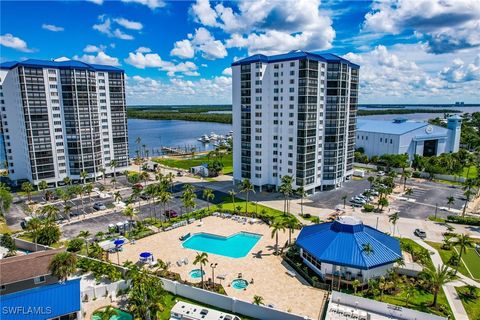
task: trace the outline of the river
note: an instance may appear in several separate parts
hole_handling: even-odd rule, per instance
[[[205,134],[209,135],[212,132],[221,135],[226,135],[233,127],[228,124],[204,122],[197,122],[178,120],[158,120],[128,119],[129,150],[131,158],[135,156],[137,148],[136,140],[139,136],[141,139],[141,145],[146,145],[150,155],[158,155],[162,146],[186,148],[189,151],[193,145],[197,151],[211,150],[215,147],[211,144],[205,144],[196,140]]]
[[[226,135],[233,127],[229,124],[205,122],[198,122],[178,120],[158,120],[128,119],[129,145],[130,156],[133,158],[138,147],[135,141],[139,136],[141,139],[141,145],[145,144],[151,155],[158,155],[162,146],[175,147],[180,147],[189,150],[193,147],[198,151],[212,150],[215,147],[211,144],[204,144],[196,140],[201,136],[213,132],[217,134]],[[399,116],[410,120],[419,121],[425,121],[432,118],[439,117],[443,117],[443,113],[417,113],[415,114],[405,114],[397,115],[393,114],[364,116],[363,119],[390,120]],[[480,106],[470,107],[457,107],[453,106],[451,110],[458,110],[471,113],[480,111]],[[408,109],[419,108],[426,109],[430,107],[418,106],[420,107],[407,107]],[[230,111],[225,111],[221,113],[227,113]],[[214,111],[210,113],[220,113]]]

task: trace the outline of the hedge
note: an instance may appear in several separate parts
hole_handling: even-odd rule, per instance
[[[447,218],[447,222],[455,223],[459,224],[463,224],[476,226],[480,226],[480,218],[465,216],[448,216]]]

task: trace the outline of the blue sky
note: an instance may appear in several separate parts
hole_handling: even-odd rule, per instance
[[[272,0],[218,2],[205,0],[189,1],[133,0],[111,1],[93,0],[89,1],[1,1],[0,47],[1,61],[21,60],[29,58],[50,59],[62,56],[87,62],[117,65],[126,71],[128,88],[127,99],[129,104],[203,104],[231,103],[231,78],[229,66],[235,60],[255,53],[274,54],[293,50],[326,51],[341,55],[361,65],[360,78],[361,83],[360,103],[450,103],[458,100],[479,104],[480,72],[480,0],[403,0],[375,2],[368,1]]]

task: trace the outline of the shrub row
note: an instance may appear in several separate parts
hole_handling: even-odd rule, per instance
[[[459,224],[463,224],[476,226],[480,226],[480,218],[465,216],[448,216],[447,218],[447,222],[455,223]]]

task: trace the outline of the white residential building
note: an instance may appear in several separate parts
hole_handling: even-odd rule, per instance
[[[294,177],[294,187],[303,186],[308,193],[338,187],[352,175],[358,95],[358,86],[359,66],[332,54],[318,54],[300,51],[293,51],[286,54],[272,56],[256,55],[232,63],[233,77],[233,113],[234,145],[234,178],[236,183],[248,177],[255,186],[269,190],[276,189],[281,183],[282,176],[288,175]]]
[[[108,174],[114,170],[109,166],[113,159],[116,163],[116,170],[128,166],[128,144],[124,73],[121,69],[109,66],[89,64],[78,61],[64,59],[53,61],[30,59],[22,62],[5,62],[0,64],[1,106],[0,110],[2,135],[9,177],[14,184],[26,180],[36,184],[43,180],[51,184],[56,184],[68,176],[72,179],[80,179],[80,171],[86,171],[90,178],[101,176],[101,168],[105,169]]]

